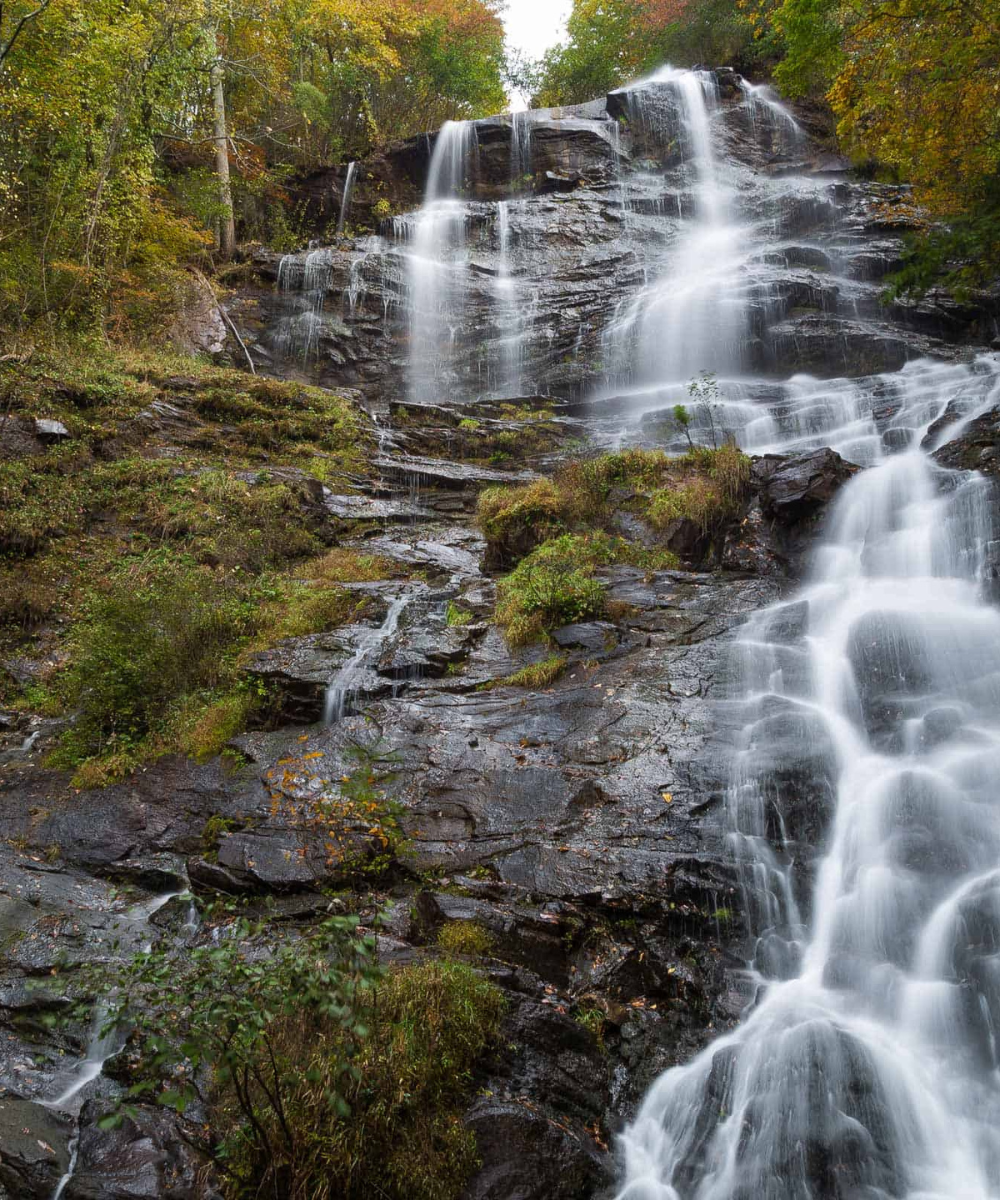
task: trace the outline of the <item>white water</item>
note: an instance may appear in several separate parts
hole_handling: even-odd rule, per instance
[[[127,1035],[125,1030],[116,1026],[107,1030],[108,1007],[106,1003],[97,1001],[92,1018],[90,1035],[84,1057],[66,1074],[54,1096],[41,1102],[45,1107],[78,1117],[82,1106],[84,1089],[101,1075],[105,1063],[124,1048]],[[186,894],[175,890],[155,896],[128,909],[121,919],[144,930],[152,916],[174,898]],[[66,1171],[60,1178],[50,1200],[59,1200],[75,1172],[78,1158],[79,1129],[70,1143],[70,1159]],[[194,932],[198,924],[197,909],[192,895],[184,928],[187,932]],[[148,940],[142,948],[147,953],[151,944]]]
[[[289,314],[278,330],[274,339],[276,352],[283,359],[299,358],[305,363],[317,353],[325,301],[331,284],[333,252],[326,248],[319,248],[302,255],[284,255],[279,264],[277,283]]]
[[[944,471],[927,454],[1000,399],[1000,362],[986,354],[968,366],[921,361],[872,379],[819,381],[802,375],[780,385],[738,375],[718,402],[726,425],[753,451],[833,446],[870,468],[854,478],[839,495],[805,585],[789,601],[753,616],[735,649],[737,678],[730,716],[737,731],[727,799],[728,842],[739,867],[754,938],[749,973],[757,998],[739,1027],[657,1081],[623,1140],[626,1200],[999,1200],[1000,1187],[1000,613],[989,601],[989,554],[998,534],[990,485],[976,474]],[[721,364],[739,322],[709,269],[697,280],[697,245],[717,233],[723,256],[729,243],[726,193],[723,188],[671,259],[676,276],[659,279],[631,314],[634,325],[662,323],[661,379]],[[698,76],[678,87],[691,132],[703,84]],[[708,338],[670,298],[674,283],[710,332]],[[709,189],[708,150],[698,172]]]
[[[413,402],[441,401],[444,378],[453,354],[457,334],[463,320],[468,268],[465,250],[466,203],[461,199],[475,149],[475,126],[470,122],[446,122],[437,135],[431,158],[423,206],[418,213],[412,241],[407,253],[407,284],[410,321],[408,396]]]
[[[512,262],[512,246],[510,212],[511,201],[500,201],[497,205],[497,238],[499,251],[496,284],[498,319],[500,334],[500,371],[494,390],[503,396],[513,397],[521,393],[522,369],[526,352],[526,331],[524,325],[525,311]]]
[[[351,161],[348,165],[344,183],[336,230],[338,235],[343,233],[347,216],[349,212],[353,189],[357,168],[357,162]]]
[[[511,183],[515,191],[522,190],[531,174],[531,126],[532,118],[529,110],[522,110],[511,114]]]
[[[343,718],[353,697],[357,695],[374,659],[389,638],[396,632],[402,612],[413,597],[411,593],[402,593],[392,600],[381,626],[368,630],[361,638],[353,654],[341,667],[326,689],[324,712],[324,724],[330,724]]]
[[[654,279],[636,295],[610,333],[612,359],[631,377],[641,381],[686,381],[702,372],[721,372],[739,369],[741,342],[746,328],[745,292],[736,285],[747,250],[745,229],[733,217],[735,181],[719,170],[712,144],[711,115],[717,104],[715,74],[708,72],[677,70],[668,66],[626,92],[632,124],[643,135],[668,145],[676,138],[685,166],[693,211],[662,261],[653,265]]]

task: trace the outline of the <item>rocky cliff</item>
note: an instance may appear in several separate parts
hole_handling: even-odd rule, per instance
[[[739,240],[721,290],[740,299],[731,379],[693,403],[696,430],[715,420],[759,453],[732,534],[714,562],[693,547],[678,567],[601,566],[610,616],[553,628],[550,643],[511,650],[493,621],[496,580],[472,515],[483,488],[534,481],[586,447],[685,445],[671,412],[687,380],[663,379],[642,310],[663,255],[678,244],[697,204],[691,160],[677,136],[674,93],[616,93],[593,105],[476,122],[462,193],[461,239],[448,252],[462,286],[441,321],[450,332],[434,370],[435,404],[407,399],[414,324],[411,254],[419,220],[412,212],[380,217],[377,231],[289,256],[254,252],[253,279],[228,305],[258,371],[339,389],[365,410],[366,467],[319,480],[300,468],[292,481],[326,539],[396,564],[391,576],[350,585],[366,603],[355,623],[278,642],[245,666],[278,700],[270,721],[233,739],[240,767],[163,757],[118,785],[81,792],[42,760],[63,726],[28,711],[0,711],[0,1023],[0,1197],[49,1197],[70,1165],[75,1118],[44,1105],[87,1049],[87,1029],[48,1021],[66,1002],[58,987],[32,987],[54,970],[157,935],[187,946],[211,934],[189,921],[189,899],[173,896],[148,921],[135,905],[173,892],[269,899],[276,937],[337,905],[389,911],[379,941],[388,963],[432,954],[443,926],[485,928],[490,948],[475,960],[508,999],[503,1041],[476,1074],[478,1094],[464,1118],[477,1135],[481,1165],[465,1193],[469,1200],[585,1200],[609,1193],[615,1177],[613,1139],[655,1076],[737,1021],[753,993],[742,970],[751,940],[749,907],[726,835],[727,752],[734,739],[732,636],[751,614],[782,599],[805,561],[830,501],[859,463],[899,447],[923,424],[947,465],[991,468],[997,440],[993,360],[973,358],[997,333],[992,308],[933,295],[921,304],[882,306],[879,283],[899,260],[902,237],[916,220],[905,189],[858,180],[767,97],[722,70],[712,133],[740,204]],[[123,1085],[109,1070],[80,1090],[79,1136],[63,1200],[213,1195],[204,1146],[192,1124],[147,1105],[112,1133],[96,1123]],[[406,852],[362,894],[330,897],[351,885],[315,834],[288,816],[345,773],[358,743],[392,750],[391,798],[398,804]],[[796,846],[795,884],[804,897],[830,818],[821,757],[805,753],[784,763],[765,822],[776,854]],[[207,424],[198,383],[166,378],[133,429],[164,459],[192,440],[229,437],[225,417]],[[434,136],[404,144],[362,169],[354,220],[378,219],[377,200],[416,205],[434,152]],[[335,215],[337,177],[320,172],[302,184],[320,226]],[[564,665],[548,686],[519,686],[516,676],[557,652]],[[801,612],[783,605],[768,636],[794,647]],[[34,429],[16,424],[17,457],[43,452]],[[642,541],[622,491],[620,531]]]

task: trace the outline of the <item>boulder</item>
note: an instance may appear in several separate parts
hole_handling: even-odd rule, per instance
[[[69,1143],[73,1135],[73,1123],[69,1118],[33,1101],[21,1097],[10,1091],[0,1091],[0,1190],[5,1187],[12,1198],[19,1200],[49,1200],[70,1163]]]
[[[757,488],[762,510],[767,517],[785,524],[791,524],[814,518],[833,498],[846,481],[860,469],[843,459],[838,453],[827,447],[810,453],[789,457],[770,455],[754,460],[751,476]]]

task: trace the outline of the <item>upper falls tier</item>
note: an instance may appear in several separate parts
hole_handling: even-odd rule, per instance
[[[769,93],[728,72],[664,72],[589,104],[461,123],[402,145],[355,170],[346,227],[389,203],[398,214],[382,219],[374,236],[336,237],[344,172],[317,173],[307,182],[307,206],[332,243],[295,255],[258,254],[255,264],[268,287],[244,292],[231,309],[259,365],[334,387],[354,386],[424,401],[534,394],[611,400],[635,394],[677,402],[676,389],[706,370],[725,380],[809,375],[853,378],[897,369],[912,358],[955,356],[955,342],[988,343],[996,333],[992,318],[979,307],[933,297],[919,304],[882,304],[883,278],[899,264],[904,235],[918,221],[907,189],[853,179],[844,160],[822,148]]]

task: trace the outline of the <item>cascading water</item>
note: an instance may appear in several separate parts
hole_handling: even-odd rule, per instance
[[[712,142],[711,115],[717,101],[716,78],[712,72],[682,71],[667,67],[624,93],[636,135],[646,143],[672,149],[676,143],[685,166],[690,195],[677,197],[678,208],[686,214],[676,242],[667,249],[664,260],[653,265],[654,281],[640,292],[611,331],[613,358],[626,363],[637,382],[680,383],[702,372],[732,371],[740,366],[740,349],[746,326],[745,299],[735,283],[746,253],[744,231],[732,216],[733,184],[718,168]]]
[[[515,191],[522,189],[531,174],[531,115],[528,110],[511,113],[511,183]]]
[[[349,213],[358,162],[351,161],[348,165],[345,177],[336,230],[338,235],[343,233],[347,217]]]
[[[277,285],[290,314],[276,333],[274,340],[276,350],[280,358],[307,360],[316,353],[326,297],[330,287],[333,257],[329,249],[319,248],[302,255],[285,255],[279,263]]]
[[[511,257],[511,240],[510,201],[500,201],[497,205],[497,238],[499,250],[496,285],[499,314],[503,336],[500,346],[499,376],[496,389],[503,396],[517,396],[521,388],[521,372],[525,349],[522,317],[523,311],[516,279],[513,273]]]
[[[338,671],[326,689],[324,711],[324,724],[330,724],[343,718],[346,714],[352,698],[362,690],[365,678],[377,653],[396,631],[401,614],[412,598],[412,593],[401,593],[390,602],[385,618],[380,626],[366,631],[362,636],[354,652]]]
[[[117,1027],[107,1028],[108,1005],[98,1000],[91,1021],[91,1031],[84,1057],[59,1082],[55,1095],[43,1101],[44,1106],[59,1112],[70,1114],[78,1121],[85,1088],[102,1074],[105,1064],[122,1050],[127,1040],[127,1030]],[[153,897],[146,901],[132,906],[122,916],[123,923],[144,935],[153,915],[175,898],[186,895],[188,899],[187,917],[181,929],[188,935],[196,933],[199,923],[197,908],[192,893],[174,890]],[[58,1181],[50,1200],[60,1200],[75,1173],[79,1147],[79,1127],[70,1142],[70,1157],[67,1169]],[[142,952],[149,952],[152,942],[145,939]]]
[[[470,122],[446,122],[439,132],[432,153],[423,205],[418,214],[407,258],[407,280],[410,309],[410,332],[408,393],[411,400],[418,402],[439,400],[457,332],[463,321],[468,268],[465,253],[466,205],[461,197],[475,152],[475,126]]]
[[[657,1081],[623,1140],[626,1179],[619,1200],[992,1200],[1000,1196],[1000,811],[1000,613],[989,604],[990,557],[998,535],[990,485],[978,475],[944,470],[928,454],[1000,399],[1000,363],[991,355],[969,364],[916,361],[893,374],[823,381],[802,375],[782,384],[742,376],[718,401],[724,424],[751,450],[795,450],[830,445],[868,467],[840,495],[800,594],[751,618],[734,650],[736,683],[730,710],[737,733],[726,802],[729,845],[739,866],[753,940],[748,975],[755,998],[742,1025]],[[706,357],[712,345],[669,300],[670,274],[641,296],[632,322],[658,324],[670,346],[658,368],[676,373],[722,365]],[[715,338],[740,326],[716,282],[692,283],[692,310]],[[698,258],[686,247],[727,227],[724,198],[671,257],[681,291]],[[689,134],[705,83],[696,75],[677,89]],[[699,349],[695,359],[676,343],[686,337]],[[702,148],[702,196],[709,177]],[[813,870],[809,849],[824,855]]]

